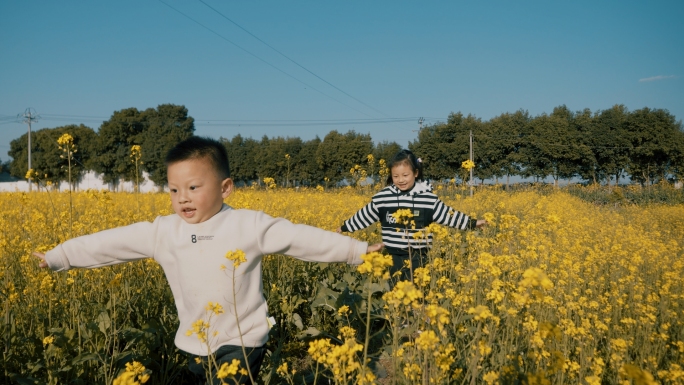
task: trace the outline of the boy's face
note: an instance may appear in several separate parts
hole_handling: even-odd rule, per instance
[[[167,169],[169,190],[173,208],[175,212],[188,223],[195,224],[208,220],[220,211],[224,199],[230,195],[233,185],[232,180],[228,178],[221,180],[208,160],[199,158],[181,161],[170,164]]]

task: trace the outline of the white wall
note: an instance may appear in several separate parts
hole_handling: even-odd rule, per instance
[[[76,191],[82,191],[90,189],[99,190],[112,190],[128,192],[135,192],[135,184],[131,182],[120,183],[116,188],[102,182],[101,178],[94,171],[89,171],[76,186]],[[28,181],[7,182],[0,183],[0,192],[29,191]],[[157,192],[158,188],[153,182],[148,179],[148,174],[143,171],[143,179],[140,180],[140,192]],[[62,182],[60,186],[60,191],[68,191],[68,182]],[[33,186],[33,191],[38,190],[35,182]]]

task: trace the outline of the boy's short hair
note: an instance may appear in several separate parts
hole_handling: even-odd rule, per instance
[[[167,154],[165,160],[166,167],[174,163],[187,160],[198,159],[204,159],[208,160],[221,179],[225,179],[230,177],[230,171],[229,162],[226,149],[219,141],[206,137],[192,136],[173,147]]]

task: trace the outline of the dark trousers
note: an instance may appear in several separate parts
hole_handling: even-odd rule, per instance
[[[412,272],[416,269],[424,266],[428,250],[427,248],[411,249],[409,255],[409,249],[403,249],[391,247],[385,247],[386,252],[391,255],[393,260],[393,265],[390,269],[390,273],[391,277],[389,282],[391,290],[398,281],[413,281]],[[404,262],[410,259],[412,267],[408,268]],[[395,276],[395,272],[400,272],[400,275]]]
[[[241,346],[226,345],[221,347],[215,352],[216,366],[211,374],[211,379],[206,379],[206,374],[205,367],[207,363],[207,356],[197,356],[189,354],[189,370],[198,377],[199,383],[210,385],[221,384],[221,381],[215,377],[216,373],[223,363],[231,364],[234,358],[240,360],[240,369],[248,369]],[[248,366],[253,377],[256,381],[267,349],[263,346],[261,347],[245,347],[249,362]],[[238,372],[234,377],[238,384],[251,384],[249,375],[242,375]],[[236,383],[230,378],[226,378],[225,382],[231,384]],[[196,362],[196,358],[201,359],[200,363]]]

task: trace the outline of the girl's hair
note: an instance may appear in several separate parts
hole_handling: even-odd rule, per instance
[[[393,158],[388,162],[387,167],[389,168],[390,172],[387,179],[387,185],[391,185],[393,183],[391,170],[392,168],[401,164],[405,164],[409,166],[413,172],[418,172],[416,179],[422,182],[423,178],[423,164],[410,150],[404,149],[393,156]]]
[[[195,136],[192,136],[187,139],[179,143],[168,152],[165,161],[167,167],[172,164],[177,162],[196,159],[203,159],[208,160],[210,164],[221,179],[230,178],[230,171],[229,162],[226,149],[221,143],[211,138]]]

